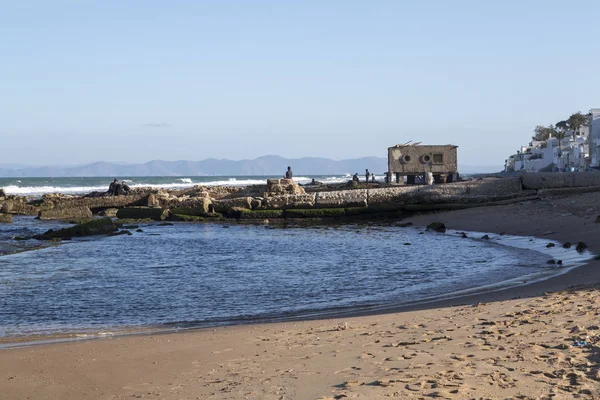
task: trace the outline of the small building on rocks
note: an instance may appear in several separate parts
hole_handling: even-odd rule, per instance
[[[431,145],[405,144],[388,148],[388,179],[390,183],[403,184],[406,176],[406,183],[410,184],[414,184],[427,173],[431,173],[435,183],[444,183],[456,181],[458,177],[457,150],[458,146],[454,145]]]

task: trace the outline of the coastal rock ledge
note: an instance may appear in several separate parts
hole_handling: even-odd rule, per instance
[[[411,212],[456,209],[540,199],[547,196],[561,195],[565,191],[600,191],[600,172],[567,174],[544,173],[505,177],[493,177],[446,184],[426,185],[403,185],[371,184],[356,188],[345,184],[329,185],[299,186],[290,179],[267,180],[267,184],[233,188],[196,186],[183,190],[134,189],[131,194],[122,196],[104,196],[96,194],[79,197],[56,194],[43,196],[40,200],[19,196],[4,196],[0,202],[0,212],[10,215],[14,214],[37,215],[40,219],[85,220],[106,212],[121,218],[192,221],[216,220],[223,218],[253,220],[285,218],[313,218],[370,215],[382,212]]]

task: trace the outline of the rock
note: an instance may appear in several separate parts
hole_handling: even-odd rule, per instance
[[[324,208],[322,209],[291,209],[285,210],[285,218],[326,218],[341,217],[345,217],[346,213],[344,208]]]
[[[144,231],[142,229],[138,229],[137,228],[136,232],[140,233]]]
[[[89,207],[81,206],[74,207],[66,207],[68,208],[59,207],[43,210],[38,211],[38,219],[43,220],[69,220],[73,219],[78,220],[84,220],[92,218],[92,213]]]
[[[467,234],[463,232],[461,234],[461,238],[468,238]]]
[[[284,194],[304,194],[305,190],[294,182],[293,179],[287,179],[267,179],[267,191],[264,196],[265,197],[274,196]]]
[[[581,240],[576,246],[576,251],[578,252],[582,252],[589,247],[583,242]]]
[[[316,192],[315,207],[318,208],[337,208],[360,207],[367,207],[368,203],[367,189],[357,189],[355,190],[345,190],[322,192]]]
[[[118,211],[118,209],[114,208],[109,208],[99,212],[98,215],[102,216],[111,217],[116,217],[116,215]]]
[[[117,232],[112,232],[107,235],[110,236],[114,236],[127,235],[131,235],[133,234],[129,231],[127,230],[121,230]]]
[[[442,233],[446,232],[446,227],[444,223],[442,222],[433,222],[428,225],[427,224],[427,229],[430,230],[432,230],[436,232],[440,232]]]
[[[552,265],[556,264],[556,261],[554,260],[548,260],[547,263],[548,265]]]
[[[0,188],[0,200],[5,200],[3,199],[7,197],[7,195],[4,189],[2,188]]]
[[[150,207],[159,207],[160,205],[156,195],[152,193],[148,195],[147,202],[147,206]]]
[[[555,247],[555,244],[550,242],[550,243],[547,244],[546,247],[549,248]]]
[[[252,210],[254,210],[259,209],[262,205],[262,200],[256,199],[256,198],[251,201],[251,206]]]
[[[225,214],[235,207],[240,208],[249,209],[250,211],[253,198],[251,197],[239,197],[241,198],[226,199],[216,200],[212,202],[215,211],[221,213]]]
[[[563,244],[563,248],[567,249],[572,247],[572,244],[569,242],[567,242]]]
[[[109,218],[103,218],[101,219],[96,219],[67,228],[62,229],[55,231],[51,229],[42,235],[36,235],[32,237],[39,240],[45,240],[64,239],[74,237],[90,236],[95,235],[108,234],[117,231],[117,225]]]
[[[600,216],[597,216],[596,221],[595,219],[595,223],[600,223]]]
[[[126,208],[119,209],[116,215],[118,219],[151,219],[157,221],[161,221],[167,219],[170,215],[170,211],[165,209],[159,208],[137,207],[128,207]]]
[[[234,209],[229,213],[232,217],[244,220],[268,220],[269,218],[274,219],[280,219],[284,217],[284,210],[254,210],[252,211],[244,209]],[[236,214],[232,215],[232,212]]]
[[[299,194],[289,195],[289,194],[273,196],[264,199],[263,203],[266,209],[292,209],[309,208],[313,208],[315,205],[316,193],[309,193],[307,194]]]
[[[489,235],[485,234],[487,235],[482,236],[481,239],[484,240],[489,240],[489,238],[490,240]]]
[[[203,216],[208,213],[213,201],[208,197],[195,197],[193,198],[171,198],[166,200],[161,200],[160,202],[163,208],[168,208],[175,214],[188,215]]]
[[[0,223],[12,223],[12,214],[8,214],[0,213]]]
[[[187,222],[201,222],[206,221],[206,218],[201,216],[190,215],[180,214],[173,214],[169,219],[170,221]]]

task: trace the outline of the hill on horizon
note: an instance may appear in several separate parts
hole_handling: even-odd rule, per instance
[[[133,164],[114,163],[101,161],[80,165],[41,166],[13,165],[0,164],[0,177],[74,177],[137,176],[248,176],[255,175],[264,176],[284,174],[287,166],[291,166],[296,176],[305,175],[338,175],[358,173],[362,174],[366,168],[377,174],[383,174],[387,169],[387,158],[379,157],[366,157],[343,160],[334,160],[318,157],[306,157],[294,159],[289,159],[274,155],[267,155],[250,160],[232,160],[211,158],[199,161],[189,161],[185,160],[175,161],[152,160],[145,163]],[[464,174],[498,172],[501,167],[485,166],[471,166],[461,165],[460,173]]]

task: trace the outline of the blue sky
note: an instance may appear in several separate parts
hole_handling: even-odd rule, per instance
[[[386,156],[387,147],[412,140],[430,144],[458,144],[460,162],[473,165],[502,165],[507,156],[528,141],[536,124],[552,124],[574,112],[600,106],[600,52],[597,47],[600,1],[326,1],[245,0],[233,1],[18,1],[0,0],[0,121],[1,162],[33,164],[72,164],[96,161],[140,162],[156,159],[167,160],[217,158],[244,159],[273,153],[286,157],[319,156],[340,159],[367,156]]]

